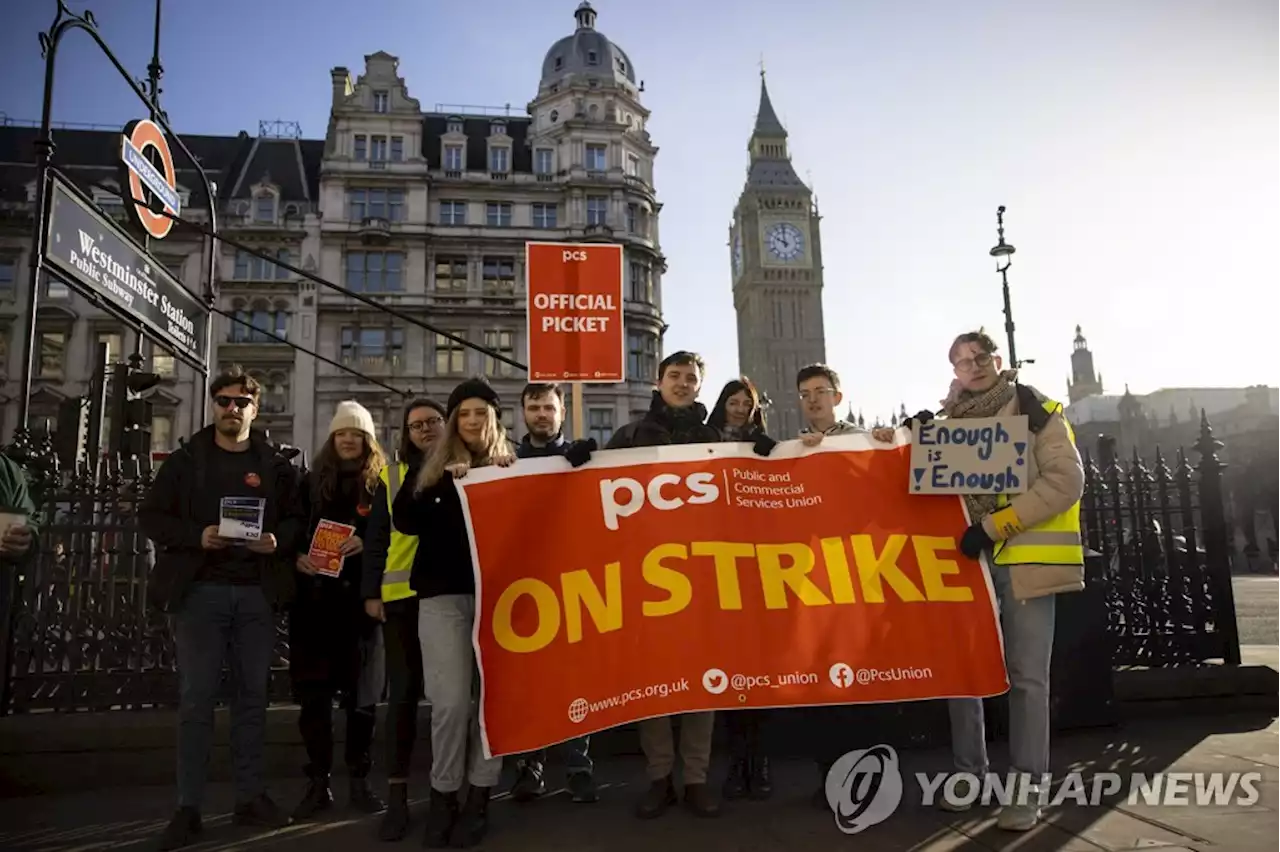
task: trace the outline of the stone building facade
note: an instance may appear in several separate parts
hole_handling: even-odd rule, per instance
[[[574,13],[574,30],[544,54],[535,93],[522,116],[509,108],[422,107],[398,72],[396,57],[380,52],[366,56],[362,74],[335,67],[330,76],[332,102],[326,137],[312,141],[264,124],[257,137],[183,137],[215,184],[220,233],[448,333],[442,336],[222,243],[218,259],[219,307],[253,326],[214,316],[215,367],[241,363],[265,385],[262,422],[276,440],[311,449],[323,441],[338,401],[354,398],[370,408],[385,442],[395,442],[402,397],[271,339],[268,331],[396,388],[443,399],[463,377],[485,374],[503,396],[505,424],[518,436],[524,432],[518,408],[524,372],[457,342],[464,339],[523,363],[527,349],[524,252],[526,241],[609,241],[623,244],[628,382],[586,386],[584,424],[599,442],[647,407],[663,345],[659,208],[653,181],[655,147],[635,70],[625,52],[596,29],[596,11],[584,1]],[[33,128],[3,126],[0,130],[0,423],[0,438],[14,430],[34,186]],[[60,399],[85,393],[92,370],[92,344],[105,339],[115,355],[132,352],[132,334],[52,277],[42,289],[32,416],[37,426],[51,422]],[[166,375],[154,398],[153,449],[163,452],[197,427],[204,396],[197,373],[147,344],[148,367]],[[115,187],[120,133],[58,130],[56,163],[123,224],[123,206],[93,185]],[[154,252],[194,292],[202,287],[201,239],[175,230]],[[204,205],[191,170],[178,169],[185,215],[199,221]]]

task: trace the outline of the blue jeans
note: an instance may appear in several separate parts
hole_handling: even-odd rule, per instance
[[[590,775],[593,770],[593,762],[589,756],[589,747],[590,735],[572,739],[556,747],[564,750],[567,774],[581,773]],[[522,768],[527,767],[540,777],[543,773],[547,755],[547,748],[526,754],[518,758],[517,765]]]
[[[1007,670],[1010,683],[1009,701],[1010,769],[1016,773],[1030,773],[1036,781],[1049,771],[1049,676],[1054,633],[1056,596],[1052,595],[1020,601],[1013,598],[1008,566],[993,565],[991,574],[1002,627]],[[988,772],[983,703],[979,698],[949,699],[953,758],[957,771],[978,774]]]
[[[180,690],[177,772],[179,806],[201,807],[214,731],[214,712],[224,662],[229,662],[234,690],[231,708],[231,742],[237,803],[248,802],[265,791],[263,761],[269,676],[276,634],[274,615],[260,587],[198,583],[191,588],[176,614],[175,634]]]

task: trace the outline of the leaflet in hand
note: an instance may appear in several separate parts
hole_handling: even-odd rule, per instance
[[[318,574],[331,577],[339,576],[346,558],[339,550],[340,546],[356,532],[354,526],[322,519],[317,526],[309,550],[308,557]]]
[[[220,505],[220,520],[218,532],[219,537],[241,540],[257,540],[261,538],[263,530],[265,507],[265,498],[241,497],[222,497]]]

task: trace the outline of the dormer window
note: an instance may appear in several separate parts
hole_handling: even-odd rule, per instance
[[[496,136],[505,135],[506,131],[506,126],[504,122],[492,122],[490,129],[490,134]]]
[[[461,119],[457,118],[450,118],[447,123],[447,133],[452,134],[463,134],[463,123]]]
[[[562,69],[563,61],[563,57],[557,56],[554,61],[554,69],[558,71]]]
[[[617,65],[618,71],[625,74],[626,72],[626,63],[621,59],[617,59]]]
[[[389,112],[389,92],[380,90],[373,93],[373,108],[376,113],[385,113]]]
[[[598,65],[598,55],[596,51],[588,51],[587,56],[587,64],[592,65]]]
[[[276,198],[270,194],[263,194],[256,196],[255,201],[253,217],[255,222],[266,223],[274,222],[276,219]]]

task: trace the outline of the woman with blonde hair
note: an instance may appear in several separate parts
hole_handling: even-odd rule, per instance
[[[399,532],[421,538],[411,571],[411,586],[420,598],[418,631],[422,649],[425,692],[431,707],[432,760],[430,802],[424,845],[428,848],[467,847],[479,843],[487,830],[487,809],[492,788],[499,780],[503,760],[484,756],[479,727],[478,705],[479,683],[471,637],[475,613],[475,586],[471,553],[462,507],[454,480],[464,477],[469,469],[494,464],[508,467],[516,458],[502,421],[499,396],[485,380],[476,378],[458,384],[448,399],[445,431],[421,467],[412,488],[402,488],[393,504],[392,521]],[[465,778],[469,787],[465,803],[459,808],[458,793]]]
[[[349,781],[349,805],[358,812],[375,813],[386,807],[368,785],[376,711],[385,672],[378,623],[366,614],[361,589],[363,541],[373,498],[386,457],[376,438],[371,412],[353,400],[339,403],[326,440],[308,474],[303,497],[309,519],[306,538],[299,543],[297,593],[289,617],[291,682],[300,710],[298,722],[309,760],[306,770],[309,785],[293,816],[296,821],[306,820],[333,806],[330,779],[334,749],[331,717],[334,698],[339,697],[348,719],[344,749]],[[316,529],[323,520],[354,527],[355,532],[340,545],[341,560],[317,566],[308,553]]]

